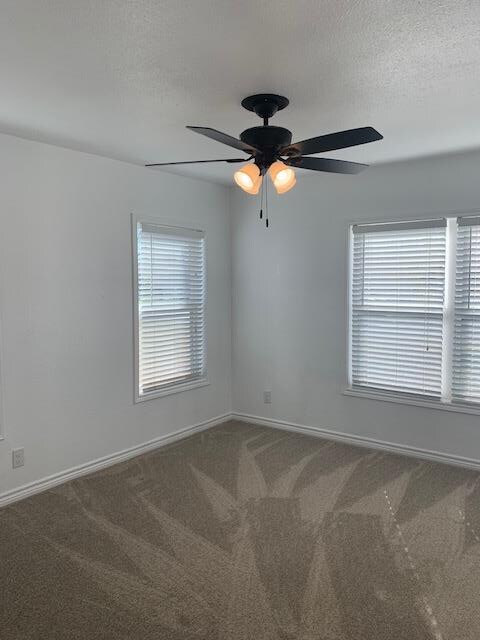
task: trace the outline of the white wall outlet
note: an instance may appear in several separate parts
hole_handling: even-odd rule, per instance
[[[24,458],[24,448],[20,448],[12,450],[12,468],[16,468],[24,466],[25,461]]]
[[[270,404],[271,402],[271,391],[269,390],[265,390],[263,393],[263,399],[265,404]]]

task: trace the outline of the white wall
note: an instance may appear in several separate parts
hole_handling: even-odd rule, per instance
[[[230,411],[230,308],[230,238],[228,189],[98,157],[0,135],[0,287],[2,388],[5,438],[0,444],[0,494],[13,488]],[[131,211],[204,225],[208,240],[207,272],[208,284],[207,330],[209,386],[133,405],[133,369],[131,227]],[[25,447],[26,466],[11,470],[11,448]]]
[[[328,428],[347,433],[480,460],[480,416],[407,406],[341,395],[346,383],[347,232],[348,222],[410,218],[418,214],[456,212],[480,208],[480,152],[372,167],[358,176],[312,174],[298,181],[296,187],[285,196],[270,196],[270,227],[267,231],[258,218],[258,201],[238,190],[232,191],[233,286],[233,407],[239,412],[317,427]],[[263,404],[262,389],[272,389],[272,405]]]
[[[233,351],[233,406],[236,411],[480,459],[480,417],[348,397],[340,393],[345,385],[347,270],[347,222],[358,220],[409,218],[418,214],[456,212],[480,208],[480,152],[376,167],[359,176],[313,175],[300,179],[294,191],[282,197],[270,194],[270,230],[258,220],[258,201],[239,191],[149,170],[120,162],[0,135],[0,296],[2,389],[5,439],[0,442],[0,494],[22,485],[231,411],[231,356]],[[130,215],[132,211],[203,225],[208,233],[208,359],[210,386],[133,405],[133,381],[131,237]],[[25,447],[26,467],[11,469],[11,449]],[[230,339],[231,301],[231,248],[233,265],[233,345]],[[262,389],[272,389],[272,405],[263,404]]]

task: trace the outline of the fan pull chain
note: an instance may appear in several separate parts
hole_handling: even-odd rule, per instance
[[[266,215],[266,219],[265,224],[267,229],[269,227],[268,208],[268,185],[265,180],[265,203]]]
[[[261,199],[260,216],[260,220],[262,220],[263,216],[263,200],[264,186],[264,182],[262,179],[261,192]]]

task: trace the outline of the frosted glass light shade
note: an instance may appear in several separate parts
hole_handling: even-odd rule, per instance
[[[235,183],[247,193],[254,195],[258,194],[258,193],[262,180],[259,167],[255,164],[247,164],[233,174]]]
[[[279,195],[285,193],[295,186],[296,182],[296,178],[294,170],[280,161],[276,161],[269,169],[269,173],[276,190]]]

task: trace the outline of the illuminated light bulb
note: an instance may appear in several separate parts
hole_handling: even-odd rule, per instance
[[[289,178],[289,179],[287,183],[280,186],[275,185],[276,190],[278,194],[282,194],[287,192],[292,189],[295,185],[296,183],[296,179],[295,174],[293,170],[291,170],[293,177]]]
[[[244,191],[252,195],[258,194],[262,180],[259,167],[255,164],[247,164],[234,173],[234,182]]]
[[[276,190],[279,195],[285,193],[295,186],[296,182],[296,178],[294,170],[280,161],[275,161],[269,169],[269,173]]]

